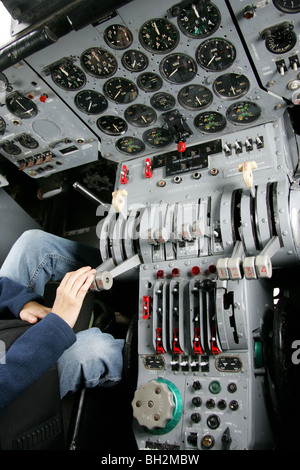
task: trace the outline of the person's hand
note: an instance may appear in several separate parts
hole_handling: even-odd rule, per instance
[[[22,320],[33,324],[37,322],[38,319],[41,319],[45,317],[51,310],[51,309],[34,301],[30,301],[24,305],[19,315],[20,319]]]
[[[56,297],[51,311],[59,316],[68,323],[71,328],[74,326],[78,317],[83,301],[88,290],[93,281],[96,270],[88,266],[79,269],[76,271],[70,272],[65,275],[56,291]]]

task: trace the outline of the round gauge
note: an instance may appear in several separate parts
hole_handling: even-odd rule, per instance
[[[119,151],[123,153],[131,155],[135,155],[144,151],[145,149],[145,144],[139,139],[131,136],[127,136],[120,139],[116,142],[116,146]]]
[[[197,110],[209,106],[213,100],[213,96],[211,91],[207,88],[201,85],[196,84],[192,84],[186,86],[179,91],[178,96],[178,101],[181,105],[187,109],[192,110]]]
[[[282,11],[286,13],[295,13],[300,12],[300,0],[273,0],[275,7]]]
[[[157,93],[151,97],[150,102],[152,106],[156,109],[160,111],[168,111],[172,109],[175,105],[176,104],[176,100],[174,96],[168,93],[164,92],[159,92]]]
[[[235,124],[248,124],[253,122],[258,119],[261,113],[261,110],[257,104],[251,102],[243,101],[244,102],[235,103],[230,106],[227,110],[226,116],[229,121]]]
[[[162,87],[163,83],[162,78],[158,75],[152,72],[146,72],[142,74],[137,78],[137,84],[143,91],[150,92],[154,92],[158,90]]]
[[[104,133],[112,136],[116,136],[124,134],[127,130],[128,126],[124,119],[123,119],[118,116],[108,115],[104,115],[99,118],[96,123],[98,128]]]
[[[11,155],[18,155],[22,152],[20,148],[15,144],[12,142],[6,141],[1,144],[2,149],[7,153]]]
[[[135,104],[128,107],[125,111],[124,116],[127,121],[132,125],[139,127],[145,127],[153,124],[156,120],[157,116],[155,111],[149,106],[141,104]]]
[[[72,91],[77,90],[83,87],[86,82],[86,78],[84,72],[80,68],[75,65],[71,63],[67,63],[65,64],[61,64],[56,67],[51,71],[51,75],[52,79],[56,85],[63,89]]]
[[[139,32],[139,39],[143,47],[151,52],[156,53],[166,53],[172,51],[177,45],[180,37],[179,32],[173,23],[168,20],[164,18],[155,18],[157,19],[152,19],[143,24]]]
[[[148,59],[146,55],[142,52],[137,50],[127,50],[123,55],[121,60],[124,67],[128,70],[132,72],[138,72],[142,71],[146,69],[148,65]]]
[[[116,24],[110,26],[105,30],[104,34],[104,38],[107,44],[112,48],[120,50],[128,48],[132,43],[133,38],[132,37],[132,33],[123,25]]]
[[[24,147],[30,149],[34,149],[38,148],[39,144],[38,141],[28,134],[25,134],[25,133],[21,135],[15,139]]]
[[[194,120],[194,124],[196,129],[206,134],[211,134],[219,132],[223,130],[226,126],[226,119],[223,115],[218,112],[212,111],[208,111],[198,114]]]
[[[228,68],[232,65],[235,60],[236,56],[236,51],[234,46],[228,41],[224,39],[220,38],[211,38],[202,42],[198,47],[196,51],[196,59],[199,64],[203,68],[208,71],[217,71],[224,70]]]
[[[249,81],[247,77],[243,75],[232,73],[226,73],[216,79],[213,84],[213,90],[216,94],[218,96],[222,98],[230,100],[242,98],[240,97],[244,96],[248,92],[250,85]]]
[[[270,33],[266,39],[265,43],[268,50],[272,53],[276,54],[280,54],[285,53],[289,51],[296,45],[297,39],[295,32],[290,29],[280,28]]]
[[[35,117],[37,115],[38,111],[36,104],[30,99],[18,92],[11,93],[6,99],[6,105],[9,111],[13,114],[23,119],[27,119]]]
[[[96,91],[92,90],[82,90],[75,96],[74,101],[77,108],[84,113],[94,115],[99,114],[103,112],[107,109],[108,103],[105,97],[100,93]]]
[[[143,137],[144,142],[150,146],[156,148],[161,148],[169,145],[173,142],[173,138],[169,131],[167,129],[161,128],[153,128],[144,132]]]
[[[175,53],[167,56],[161,61],[160,66],[160,72],[163,77],[164,78],[171,83],[180,84],[186,83],[192,80],[195,76],[197,72],[197,67],[196,63],[193,58],[185,54],[181,53]]]
[[[6,123],[4,119],[0,116],[0,133],[2,136],[5,132],[6,128]]]
[[[113,101],[120,104],[125,104],[129,103],[133,101],[137,98],[138,94],[138,90],[136,85],[131,81],[125,78],[117,77],[116,78],[112,78],[107,81],[104,85],[103,89],[106,96]]]
[[[186,35],[193,38],[204,38],[209,36],[217,30],[221,21],[221,15],[219,10],[213,3],[200,1],[199,0],[187,4],[181,11],[178,17],[178,25],[182,32]]]
[[[117,61],[113,55],[109,52],[105,50],[100,48],[94,47],[95,48],[90,48],[83,52],[80,59],[81,65],[86,72],[92,76],[99,78],[107,78],[111,76],[116,72],[118,65]]]

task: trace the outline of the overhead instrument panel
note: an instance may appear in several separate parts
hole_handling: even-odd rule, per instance
[[[119,9],[111,19],[68,35],[60,41],[33,55],[27,59],[30,65],[74,114],[74,119],[84,123],[99,140],[102,158],[117,162],[141,156],[155,155],[157,150],[163,151],[177,150],[177,145],[181,140],[191,145],[206,139],[207,134],[213,133],[221,137],[237,130],[240,126],[261,124],[269,121],[271,117],[280,117],[286,106],[281,97],[274,97],[260,87],[226,3],[222,2],[185,2],[177,4],[170,1],[162,3],[157,0],[149,5],[141,5],[134,1]]]

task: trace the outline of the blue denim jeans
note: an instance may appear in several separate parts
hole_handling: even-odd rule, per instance
[[[38,294],[43,296],[45,284],[50,280],[60,281],[66,273],[87,265],[96,268],[101,262],[100,253],[98,249],[53,235],[43,231],[35,229],[24,232],[11,248],[0,270],[0,277],[7,277],[28,287]],[[121,380],[123,363],[122,351],[124,346],[124,340],[114,338],[111,334],[103,333],[96,327],[77,333],[77,341],[61,355],[58,361],[58,369],[60,381],[60,392],[62,397],[67,393],[76,391],[81,383],[87,387],[104,386],[109,386],[117,383]]]

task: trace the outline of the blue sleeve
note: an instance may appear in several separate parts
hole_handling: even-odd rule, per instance
[[[60,317],[53,313],[48,313],[41,321],[30,328],[21,336],[16,340],[6,353],[5,360],[0,362],[0,411],[18,397],[26,389],[45,373],[51,366],[55,364],[64,351],[76,341],[76,335],[68,324]]]
[[[2,277],[0,280],[0,315],[10,312],[18,318],[20,312],[25,304],[31,301],[35,301],[41,304],[45,304],[44,298],[38,295],[32,291],[27,287],[20,284],[6,277]]]

